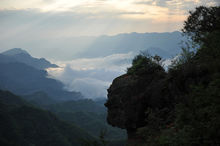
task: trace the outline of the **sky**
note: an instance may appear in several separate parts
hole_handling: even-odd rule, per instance
[[[105,34],[112,35],[120,33],[137,32],[168,32],[178,30],[182,27],[182,24],[188,14],[188,11],[200,5],[215,5],[219,0],[119,0],[46,0],[30,0],[26,1],[22,0],[0,0],[0,25],[1,39],[13,36],[28,35],[32,38],[44,37],[64,37],[84,35],[88,36],[95,35],[101,35]]]
[[[136,32],[140,33],[151,32],[166,32],[179,31],[183,25],[183,21],[187,18],[189,10],[193,10],[197,6],[203,5],[210,6],[219,4],[219,0],[30,0],[26,1],[22,0],[0,0],[0,52],[17,47],[27,49],[35,56],[40,57],[37,49],[44,50],[59,49],[63,46],[73,46],[71,40],[67,42],[65,41],[73,37],[86,36],[115,35],[121,33],[127,33]],[[74,51],[80,51],[75,49]]]
[[[188,17],[188,10],[192,10],[197,6],[203,5],[208,6],[219,5],[219,0],[30,0],[26,1],[22,0],[0,0],[0,52],[13,48],[21,48],[26,50],[32,55],[36,57],[44,57],[57,64],[61,67],[54,69],[48,69],[49,77],[57,79],[63,82],[66,90],[82,92],[85,97],[89,98],[102,97],[106,97],[107,92],[106,90],[109,86],[114,78],[126,72],[127,67],[129,67],[132,59],[135,55],[134,52],[127,52],[119,54],[115,52],[106,56],[101,56],[94,58],[85,58],[84,56],[63,61],[55,58],[66,53],[72,54],[80,52],[79,48],[86,48],[96,40],[93,36],[108,35],[112,36],[122,33],[127,33],[136,32],[140,33],[153,32],[169,32],[178,31],[182,28],[184,20]],[[58,52],[55,56],[53,52]],[[80,46],[78,49],[76,46]],[[61,52],[68,51],[64,53]]]

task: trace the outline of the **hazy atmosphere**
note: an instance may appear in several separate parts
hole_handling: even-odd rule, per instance
[[[12,48],[21,48],[29,52],[32,56],[39,57],[43,57],[58,65],[61,68],[52,69],[48,69],[51,78],[55,78],[61,81],[66,85],[65,89],[69,90],[80,91],[86,98],[102,97],[106,97],[106,90],[114,78],[126,72],[127,67],[129,66],[133,57],[141,50],[150,50],[149,52],[153,54],[158,54],[167,59],[174,57],[180,52],[180,43],[182,39],[180,33],[173,31],[180,31],[188,14],[188,11],[199,5],[204,5],[209,6],[218,4],[218,0],[122,0],[120,1],[114,0],[30,0],[25,2],[22,0],[0,0],[0,51],[2,52]],[[169,38],[167,42],[162,39]],[[164,32],[175,32],[173,33],[163,33]],[[172,46],[169,42],[173,42]]]

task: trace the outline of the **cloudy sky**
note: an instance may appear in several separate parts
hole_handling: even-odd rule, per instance
[[[73,90],[82,92],[85,97],[91,98],[95,97],[106,96],[106,90],[114,78],[124,73],[131,62],[132,57],[136,54],[129,52],[122,54],[113,53],[107,56],[92,58],[81,58],[64,61],[57,60],[56,57],[61,56],[66,53],[72,54],[83,51],[77,47],[86,48],[85,44],[88,45],[93,42],[95,38],[87,36],[114,35],[121,33],[126,33],[137,32],[141,33],[150,32],[170,32],[182,29],[183,22],[186,18],[189,10],[193,10],[197,6],[203,5],[210,6],[219,4],[219,0],[26,0],[0,0],[0,52],[17,47],[25,49],[34,56],[52,59],[53,63],[60,65],[60,68],[48,70],[51,77],[58,79],[65,83],[66,90]],[[83,36],[82,40],[79,36]],[[85,40],[87,43],[83,43]]]
[[[153,32],[170,32],[182,29],[183,22],[186,18],[189,10],[193,10],[196,6],[203,5],[209,6],[218,4],[220,0],[30,0],[26,1],[22,0],[0,0],[0,51],[2,51],[16,47],[20,47],[26,49],[36,56],[41,57],[36,50],[38,49],[43,50],[59,49],[63,46],[73,46],[72,41],[66,42],[69,38],[81,36],[115,35],[121,33],[140,32],[138,33]],[[80,51],[75,49],[74,51]]]
[[[89,35],[114,34],[132,32],[164,32],[178,30],[182,27],[182,23],[188,14],[187,12],[197,6],[202,5],[215,5],[218,0],[119,0],[46,0],[30,0],[26,1],[22,0],[0,0],[0,25],[1,39],[13,36],[29,35],[33,38],[42,37],[58,37],[57,34],[63,37],[70,36]]]

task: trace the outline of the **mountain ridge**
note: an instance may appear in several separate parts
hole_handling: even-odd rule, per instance
[[[52,64],[47,60],[44,58],[35,58],[30,55],[27,51],[20,48],[14,48],[9,50],[8,50],[1,53],[1,55],[4,55],[9,57],[15,61],[27,64],[27,65],[31,66],[40,70],[43,70],[47,68],[54,68],[59,67],[55,64]]]

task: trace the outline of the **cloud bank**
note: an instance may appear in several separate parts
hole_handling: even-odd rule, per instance
[[[58,65],[62,67],[58,68],[50,68],[47,70],[50,76],[48,76],[56,79],[59,80],[65,84],[65,89],[69,90],[70,91],[77,91],[81,92],[84,96],[86,98],[95,98],[106,97],[107,95],[107,89],[110,85],[113,79],[125,73],[127,69],[131,64],[131,61],[135,54],[131,52],[130,52],[126,54],[114,54],[109,56],[96,58],[88,58],[76,59],[71,61],[61,62],[57,62]]]

